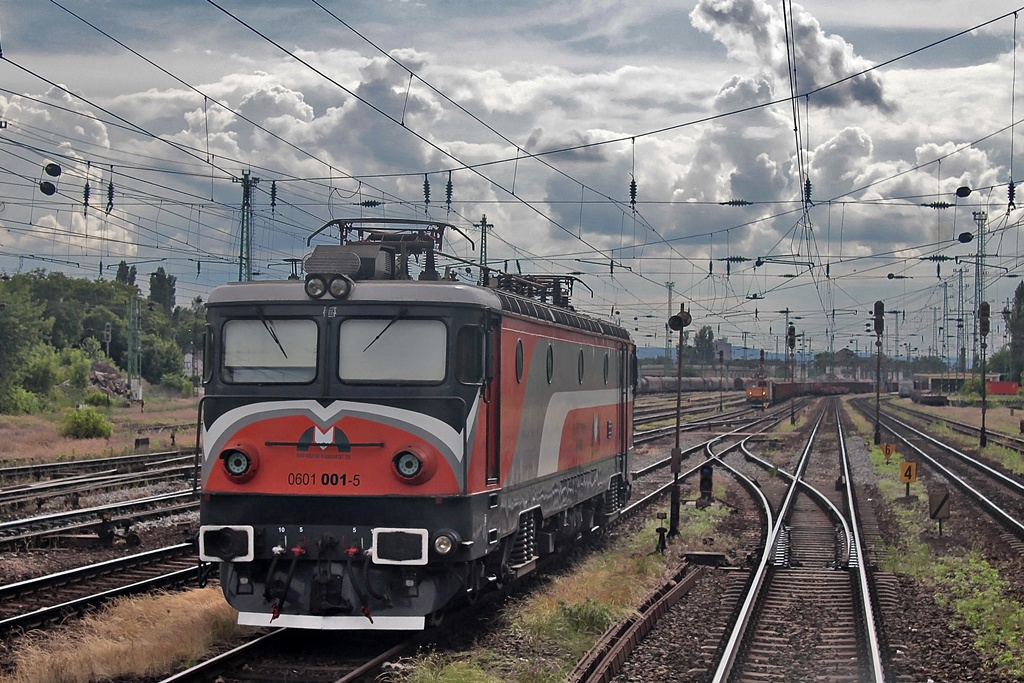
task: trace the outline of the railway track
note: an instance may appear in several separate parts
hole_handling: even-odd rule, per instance
[[[674,646],[665,654],[661,664],[687,674],[687,680],[729,681],[884,680],[882,648],[876,633],[869,575],[860,558],[863,541],[854,519],[847,520],[843,501],[854,496],[849,468],[836,459],[835,452],[846,452],[835,407],[819,416],[792,476],[756,456],[745,447],[754,434],[724,436],[706,445],[708,457],[702,464],[714,464],[716,472],[728,471],[751,493],[750,501],[758,500],[760,523],[748,523],[745,534],[761,529],[754,569],[736,568],[729,572],[727,586],[719,602],[718,616],[708,614],[706,631],[699,637],[700,649],[678,657]],[[573,674],[572,681],[610,681],[633,643],[627,637],[617,637],[598,657],[592,653]],[[751,462],[791,480],[782,499],[770,500],[750,470]],[[730,463],[724,454],[741,449],[747,462]],[[652,620],[671,613],[666,606],[649,609]],[[821,424],[833,422],[834,433],[822,431]],[[838,478],[847,483],[837,492]],[[632,668],[630,681],[638,674]]]
[[[198,581],[199,571],[193,544],[185,543],[64,571],[54,574],[0,586],[0,631],[8,633],[15,629],[27,629],[59,622],[70,616],[78,615],[115,597],[182,585]]]
[[[902,462],[914,462],[934,474],[934,485],[951,484],[983,511],[1003,526],[1013,539],[1007,539],[1018,553],[1024,556],[1024,483],[1019,476],[1005,471],[948,445],[901,420],[888,410],[880,414],[882,426],[899,442]],[[853,405],[865,415],[873,416],[874,407],[863,401],[854,401]]]
[[[194,449],[179,450],[97,458],[91,458],[42,463],[35,463],[16,465],[5,465],[0,468],[0,482],[5,482],[5,487],[15,482],[26,480],[54,479],[92,473],[114,469],[119,472],[138,471],[146,468],[151,464],[182,456],[196,457]]]
[[[212,680],[216,679],[228,681],[233,680],[230,674],[225,675],[225,666],[230,667],[226,662],[233,658],[229,655],[218,659],[219,664],[211,665],[210,669],[200,667],[205,673],[198,671],[183,678],[176,677],[168,680]],[[281,672],[281,663],[282,656],[270,653],[266,673],[253,675],[250,670],[247,680],[280,680]],[[237,655],[249,663],[249,669],[252,669],[253,647],[263,647],[261,646],[252,646],[240,652],[247,653]],[[349,664],[343,665],[335,662],[330,665],[331,675],[337,674]],[[658,491],[652,493],[648,498],[654,500],[669,489],[663,484]],[[699,465],[682,474],[684,480],[695,475],[699,468]],[[766,416],[759,414],[756,420],[748,420],[744,428],[749,428],[749,425],[763,420]],[[643,507],[646,501],[639,501],[630,508],[639,509]],[[323,679],[326,680],[354,680],[356,678],[338,677]],[[393,652],[383,657],[382,661],[394,658],[395,654]],[[289,670],[298,671],[303,668],[293,664]],[[314,674],[310,674],[309,680],[320,680]],[[317,668],[326,665],[321,662],[312,667]],[[697,448],[706,447],[705,441]],[[287,669],[290,666],[286,663],[282,665]],[[630,513],[631,511],[624,511],[624,516]],[[212,675],[210,671],[218,671]],[[184,675],[188,672],[184,672],[178,676]]]
[[[978,439],[981,431],[980,425],[974,425],[961,421],[949,419],[948,417],[936,414],[887,401],[885,405],[887,410],[891,415],[895,410],[904,413],[912,417],[919,425],[922,421],[925,425],[938,421],[947,426],[951,431]],[[1024,438],[995,431],[986,427],[986,441],[1018,452],[1024,452]]]
[[[77,508],[83,500],[102,492],[122,490],[173,482],[191,483],[195,472],[194,455],[178,455],[166,459],[149,460],[143,468],[134,467],[126,473],[116,468],[38,481],[8,485],[0,488],[0,507],[3,511],[3,517],[13,518],[21,508],[30,507],[39,510],[63,506]]]
[[[22,550],[35,547],[48,547],[59,545],[67,539],[84,535],[95,537],[99,544],[124,532],[134,523],[144,520],[191,512],[198,509],[198,501],[191,488],[134,499],[80,509],[0,522],[0,550]]]
[[[856,514],[847,515],[817,484],[828,480],[834,494],[837,480],[844,477],[843,497],[850,495],[849,464],[835,401],[828,401],[811,431],[764,552],[723,647],[712,681],[791,681],[812,678],[834,681],[884,681],[883,655],[876,630],[869,576],[862,565]],[[823,433],[822,426],[831,422],[833,429]]]
[[[125,592],[141,592],[167,586],[180,586],[199,577],[194,547],[188,543],[174,547],[60,572],[0,588],[0,596],[6,607],[0,611],[0,625],[25,628],[47,625]],[[151,497],[145,500],[46,515],[0,523],[0,546],[24,548],[59,545],[64,538],[97,533],[101,527],[114,528],[121,524],[136,521],[148,514],[160,516],[165,513],[161,507],[143,513],[137,508],[172,503],[169,512],[189,511],[195,506],[186,490],[171,495]],[[99,486],[111,478],[131,481],[136,474],[116,475],[107,470],[95,470],[96,463],[89,462],[84,474],[69,474],[55,480],[13,485],[5,489],[11,493],[37,492],[43,489],[64,492],[79,487]],[[158,466],[168,460],[146,456],[121,460],[121,467]],[[17,474],[23,478],[67,470],[47,468],[38,471],[28,467]]]

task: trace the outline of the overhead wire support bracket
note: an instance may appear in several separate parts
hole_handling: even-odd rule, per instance
[[[758,257],[755,261],[754,268],[759,267],[769,263],[788,265],[794,265],[812,268],[816,265],[812,262],[799,260],[796,255],[788,255],[777,257],[766,256]]]
[[[625,269],[633,273],[633,268],[620,262],[617,262],[613,259],[609,259],[608,262],[611,274],[614,274],[614,268],[617,266]],[[605,262],[595,261],[577,258],[575,258],[575,262],[599,265],[605,265]]]

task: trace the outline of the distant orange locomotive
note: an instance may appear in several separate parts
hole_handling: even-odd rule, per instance
[[[209,296],[204,398],[201,405],[203,447],[200,558],[220,565],[225,598],[239,610],[239,623],[322,629],[423,629],[454,603],[533,570],[538,559],[609,522],[629,498],[635,348],[624,328],[574,312],[568,305],[572,278],[488,275],[489,286],[462,283],[437,273],[435,263],[446,224],[379,220],[330,222],[341,231],[341,244],[317,246],[305,262],[305,281],[232,283],[215,289]],[[409,278],[411,259],[422,258],[425,266],[417,281]]]

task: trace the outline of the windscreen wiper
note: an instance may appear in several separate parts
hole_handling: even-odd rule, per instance
[[[406,314],[408,309],[406,307],[402,307],[383,329],[378,334],[362,351],[365,352],[396,322]]]
[[[256,311],[260,320],[267,331],[282,353],[285,358],[288,358],[287,354],[272,325],[265,317],[261,306],[257,306]]]

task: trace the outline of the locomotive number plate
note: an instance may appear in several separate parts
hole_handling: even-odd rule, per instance
[[[343,473],[324,473],[292,472],[287,475],[287,486],[308,488],[337,487],[358,487],[360,483],[360,475]]]

